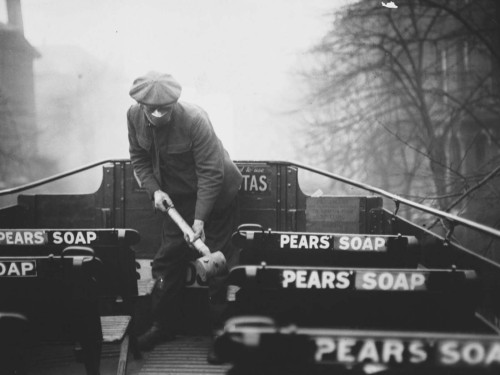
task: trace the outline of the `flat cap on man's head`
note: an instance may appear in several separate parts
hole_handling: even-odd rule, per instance
[[[176,102],[180,96],[182,88],[178,81],[169,74],[167,74],[151,71],[145,75],[135,79],[129,92],[130,96],[138,102],[138,103],[150,106],[160,106],[172,104]]]

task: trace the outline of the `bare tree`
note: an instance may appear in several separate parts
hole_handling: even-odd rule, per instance
[[[455,198],[462,195],[493,170],[500,159],[499,133],[494,126],[500,117],[498,89],[495,78],[498,71],[491,35],[497,35],[492,22],[486,22],[492,11],[484,5],[491,0],[479,1],[477,8],[463,7],[462,1],[399,1],[397,10],[384,8],[379,1],[360,1],[332,14],[332,27],[319,44],[311,50],[316,66],[304,75],[312,87],[307,101],[311,104],[307,133],[311,142],[323,148],[326,167],[372,183],[402,195],[432,200],[442,209],[448,209]],[[457,16],[475,20],[465,23]],[[488,145],[488,153],[479,154]]]

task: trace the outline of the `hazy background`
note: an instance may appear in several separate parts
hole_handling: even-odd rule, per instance
[[[296,73],[303,68],[305,51],[325,33],[329,21],[323,14],[335,4],[342,5],[346,1],[307,0],[194,0],[172,1],[93,0],[79,1],[57,0],[22,0],[25,37],[42,55],[34,62],[36,103],[39,132],[38,153],[55,159],[62,170],[107,157],[128,157],[125,113],[132,100],[127,94],[133,79],[153,69],[173,74],[184,85],[181,100],[197,102],[208,111],[217,132],[234,159],[297,159],[294,149],[293,124],[302,120],[296,111],[301,90]]]
[[[23,22],[7,22],[6,0],[0,0],[0,29],[4,44],[1,50],[0,115],[2,135],[0,142],[0,187],[15,186],[99,160],[129,157],[125,113],[133,101],[127,94],[134,79],[152,69],[173,74],[183,86],[182,100],[196,102],[207,110],[217,132],[234,160],[295,160],[342,175],[494,227],[499,227],[500,180],[500,51],[499,5],[496,0],[457,1],[449,0],[396,1],[397,6],[388,7],[378,0],[146,0],[20,0]],[[308,176],[300,181],[302,190],[312,194],[320,188],[327,194],[353,194],[353,190],[328,180],[320,183]],[[78,176],[82,180],[66,185],[66,192],[94,191],[100,181],[101,168],[96,168],[95,184],[89,185],[90,178]],[[413,213],[402,212],[413,220]]]

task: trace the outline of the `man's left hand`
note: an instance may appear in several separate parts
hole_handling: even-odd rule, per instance
[[[204,241],[205,243],[206,236],[205,238],[204,227],[204,222],[201,220],[195,219],[192,227],[194,234],[192,238],[186,234],[185,237],[186,242],[190,245],[196,241],[197,239],[201,239],[203,243]]]

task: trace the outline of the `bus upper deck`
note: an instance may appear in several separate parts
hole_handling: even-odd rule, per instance
[[[454,235],[463,228],[492,238],[494,243],[500,239],[500,231],[405,199],[379,189],[301,164],[275,161],[238,161],[238,165],[244,177],[239,195],[241,226],[232,239],[241,249],[241,265],[230,272],[228,298],[234,311],[215,348],[231,363],[233,373],[240,373],[251,364],[259,363],[258,373],[296,370],[301,372],[366,371],[365,364],[414,371],[445,368],[451,371],[497,371],[500,363],[500,264],[454,241]],[[74,288],[47,295],[51,298],[66,296],[66,305],[57,307],[58,312],[70,306],[92,306],[94,322],[84,322],[68,309],[59,319],[69,327],[94,327],[100,339],[108,334],[109,325],[102,318],[129,316],[134,325],[124,325],[123,333],[129,331],[133,350],[135,333],[140,332],[150,317],[146,307],[151,282],[150,263],[158,247],[161,215],[155,214],[147,196],[137,183],[129,160],[109,160],[87,166],[28,185],[0,192],[0,196],[17,196],[16,203],[0,209],[0,287],[18,291],[51,288],[62,283]],[[206,283],[192,267],[187,278],[183,330],[188,338],[208,335],[207,307],[205,303]],[[49,191],[51,182],[76,176],[101,164],[103,172],[100,188],[89,194],[59,194]],[[355,194],[338,196],[303,193],[299,176],[304,172],[358,188]],[[49,328],[57,326],[54,310],[47,309],[40,315],[43,293],[31,293],[40,298],[34,305],[32,296],[18,306],[7,298],[3,310],[16,309],[33,321],[51,322]],[[440,235],[414,223],[423,217],[443,220],[448,225]],[[87,350],[97,352],[89,366],[98,366],[103,340],[94,340]],[[413,211],[404,218],[400,214],[404,205]],[[121,370],[126,369],[127,359],[123,354]],[[70,339],[85,341],[85,337],[73,335]],[[386,207],[388,202],[395,202],[393,211]],[[175,366],[166,359],[165,368]],[[59,265],[55,260],[69,258]],[[145,364],[140,374],[149,371]]]

